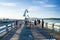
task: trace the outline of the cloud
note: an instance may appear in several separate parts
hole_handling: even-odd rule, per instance
[[[50,4],[52,3],[48,1],[50,0],[37,0],[33,1],[34,4],[38,4],[35,6],[46,7],[57,7],[57,5],[55,4]]]
[[[48,2],[48,0],[34,0],[33,2],[35,3],[44,4]]]
[[[46,4],[42,7],[56,7],[58,6],[50,4]]]
[[[37,6],[31,6],[27,8],[29,11],[34,11],[38,10],[39,7]]]
[[[40,1],[34,1],[35,3],[44,4],[46,2]]]
[[[16,6],[18,4],[16,3],[12,3],[0,2],[0,6]]]

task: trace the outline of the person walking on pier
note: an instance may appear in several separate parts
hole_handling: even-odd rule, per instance
[[[34,23],[35,27],[37,25],[36,21],[35,19]]]
[[[42,18],[42,28],[44,28],[44,20]]]

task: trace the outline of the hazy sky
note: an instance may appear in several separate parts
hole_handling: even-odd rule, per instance
[[[30,17],[34,17],[43,18],[60,18],[60,0],[0,0],[0,19],[1,17],[10,18],[17,18],[18,19],[23,18],[23,16],[25,9],[28,9],[29,13],[27,13]]]

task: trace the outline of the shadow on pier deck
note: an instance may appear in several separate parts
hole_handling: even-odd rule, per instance
[[[0,38],[0,40],[56,40],[56,38],[52,35],[50,35],[50,33],[44,29],[43,29],[39,27],[31,27],[31,29],[29,25],[25,25],[24,22],[22,25],[18,27],[17,25],[13,30],[12,29],[9,33],[8,32],[6,36],[5,34],[5,36]],[[33,24],[32,23],[32,25],[33,25]]]

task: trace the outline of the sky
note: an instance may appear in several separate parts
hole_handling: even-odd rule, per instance
[[[26,8],[29,12],[26,14],[30,16],[30,17],[43,18],[60,18],[60,0],[0,0],[0,18],[8,18],[19,19],[23,19],[24,18],[23,15]]]

